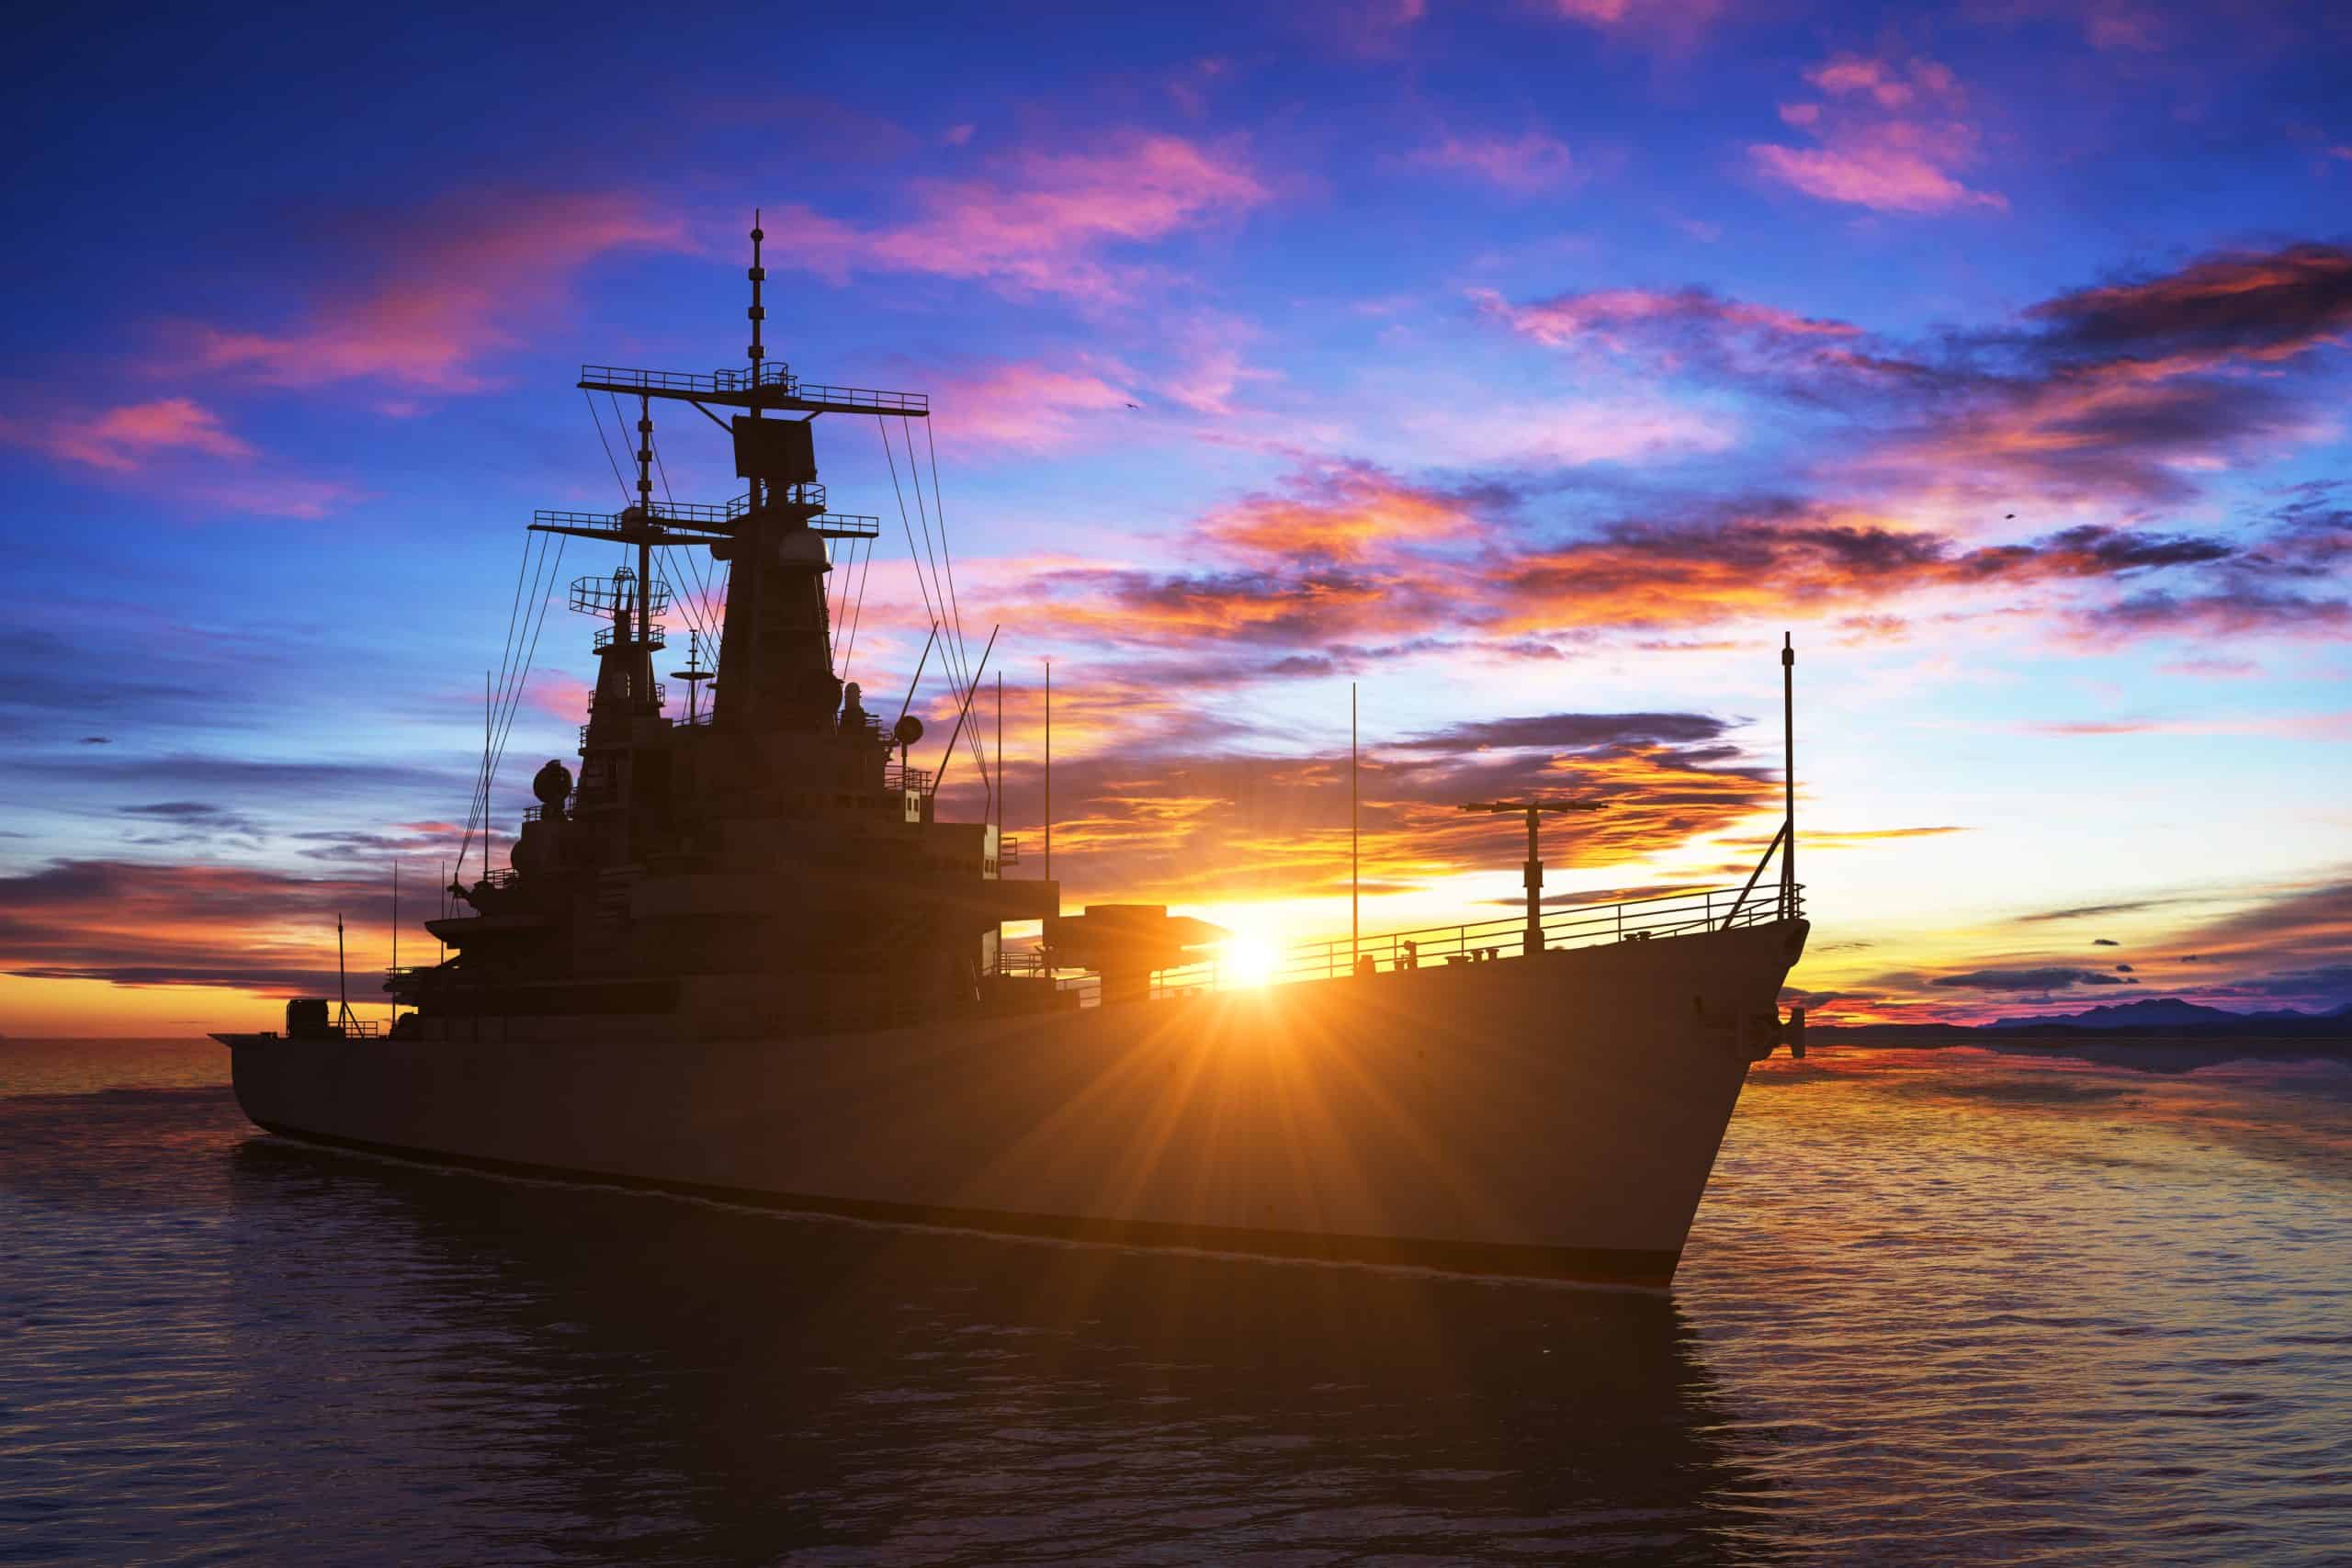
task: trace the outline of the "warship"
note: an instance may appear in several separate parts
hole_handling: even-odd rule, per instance
[[[617,513],[541,511],[530,525],[504,668],[494,688],[464,864],[479,829],[481,874],[453,877],[432,931],[442,961],[389,972],[389,1030],[311,998],[288,1002],[283,1032],[226,1033],[240,1106],[259,1128],[295,1140],[487,1170],[627,1185],[858,1220],[1078,1241],[1660,1288],[1670,1283],[1748,1066],[1782,1044],[1803,1055],[1804,1011],[1781,1019],[1780,991],[1808,935],[1795,874],[1793,753],[1781,826],[1745,885],[1578,907],[1543,898],[1542,818],[1592,804],[1546,798],[1464,804],[1526,822],[1523,916],[1308,944],[1243,974],[1214,926],[1149,905],[1062,909],[1058,882],[1022,868],[975,710],[979,681],[932,533],[910,431],[930,426],[925,396],[806,382],[763,349],[762,230],[752,228],[748,366],[698,374],[583,366],[579,389],[635,411],[634,495]],[[876,517],[830,512],[814,456],[819,421],[871,420],[899,434],[925,531],[915,556],[956,718],[939,769],[911,764],[923,728],[904,703],[889,725],[842,676],[856,633],[848,574],[881,531]],[[620,546],[620,567],[570,584],[570,606],[594,616],[596,675],[572,770],[547,762],[503,867],[489,866],[492,780],[567,543]],[[724,506],[670,500],[652,412],[681,402],[723,432],[746,491]],[[993,810],[959,822],[939,810],[941,776],[963,741]],[[694,623],[677,704],[656,675],[673,604]],[[1794,657],[1783,641],[1784,722]]]

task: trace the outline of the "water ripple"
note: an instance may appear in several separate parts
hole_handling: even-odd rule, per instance
[[[1977,1051],[1833,1054],[1757,1070],[1671,1299],[1359,1269],[1138,1254],[790,1219],[703,1204],[468,1176],[311,1151],[252,1134],[221,1087],[212,1047],[89,1047],[35,1058],[12,1043],[0,1079],[0,1562],[2342,1562],[2352,1520],[2352,1074],[2340,1063],[2214,1063],[2165,1073]]]

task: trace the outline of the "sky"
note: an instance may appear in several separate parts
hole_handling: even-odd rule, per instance
[[[1054,662],[1053,868],[1069,903],[1151,900],[1285,942],[1348,930],[1350,692],[1358,705],[1364,931],[1506,916],[1519,897],[1519,829],[1456,806],[1530,791],[1602,805],[1546,832],[1547,893],[1558,903],[1742,881],[1781,821],[1780,640],[1795,643],[1799,861],[1815,935],[1789,990],[1823,1021],[1983,1020],[2170,995],[2249,1011],[2352,1000],[2352,15],[2336,6],[2007,0],[1876,7],[1754,0],[1391,0],[1372,6],[453,11],[52,8],[11,31],[0,457],[15,591],[0,706],[0,1032],[132,1035],[257,1025],[290,990],[333,990],[339,911],[355,976],[387,962],[396,863],[405,957],[460,841],[481,748],[483,671],[501,663],[533,508],[616,509],[610,410],[574,389],[582,362],[700,371],[742,364],[751,214],[766,229],[768,350],[807,380],[926,392],[959,621],[1004,681],[1003,814],[1031,874],[1044,835],[1041,677]],[[871,708],[905,694],[932,619],[902,536],[899,433],[828,415],[816,434],[832,510],[882,517],[848,655]],[[494,797],[510,830],[540,761],[571,757],[594,658],[558,580],[615,565],[584,541],[560,562]],[[682,502],[738,494],[724,439],[676,404],[656,412],[663,479]],[[943,738],[955,706],[934,664],[914,703]],[[983,809],[968,759],[946,774],[946,814]]]

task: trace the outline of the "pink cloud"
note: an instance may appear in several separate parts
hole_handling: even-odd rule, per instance
[[[1607,30],[1648,27],[1679,30],[1694,28],[1710,21],[1724,9],[1723,0],[1550,0],[1549,8],[1560,17]]]
[[[524,700],[535,713],[570,723],[578,723],[587,709],[594,689],[587,681],[561,670],[537,669],[532,671],[524,690]],[[670,694],[677,713],[684,715],[684,693],[673,687]],[[682,633],[676,639],[683,644],[685,639]]]
[[[229,432],[216,414],[187,398],[176,397],[117,407],[89,418],[67,416],[42,426],[25,428],[15,423],[0,424],[0,437],[40,450],[56,458],[119,473],[134,471],[158,452],[194,452],[222,458],[243,459],[256,456],[254,448]]]
[[[517,342],[516,315],[559,298],[563,276],[609,250],[625,247],[690,248],[683,220],[650,209],[640,197],[615,195],[472,197],[412,215],[389,217],[373,231],[388,234],[368,276],[339,295],[317,300],[288,326],[274,329],[199,324],[187,329],[186,367],[242,375],[277,386],[309,387],[364,378],[440,393],[474,392],[492,385],[476,367],[481,356]]]
[[[1245,383],[1279,380],[1278,373],[1255,367],[1246,362],[1242,348],[1258,335],[1255,328],[1235,317],[1203,314],[1185,322],[1173,334],[1178,361],[1177,368],[1155,381],[1154,388],[1159,396],[1200,415],[1221,418],[1236,413],[1233,397]]]
[[[1065,448],[1079,442],[1110,415],[1129,412],[1130,393],[1087,371],[1057,368],[1029,361],[996,365],[940,383],[933,400],[938,438],[950,446],[1005,446],[1037,452]]]
[[[864,231],[802,208],[783,215],[770,228],[784,236],[779,257],[838,277],[861,269],[921,273],[984,282],[1011,294],[1057,293],[1097,303],[1116,302],[1130,294],[1137,269],[1105,259],[1108,252],[1146,245],[1260,206],[1272,196],[1232,143],[1205,145],[1168,135],[1130,135],[1098,152],[1016,153],[996,160],[989,175],[967,180],[926,180],[914,186],[917,217],[897,225]]]
[[[90,413],[68,410],[31,421],[0,416],[0,440],[92,471],[108,483],[132,486],[180,512],[224,512],[316,519],[363,496],[348,483],[271,470],[262,453],[229,430],[217,414],[188,397],[173,397]]]
[[[175,487],[175,500],[196,507],[250,514],[316,520],[368,497],[360,488],[339,481],[281,474],[251,474],[215,479],[200,479]]]
[[[1860,329],[1845,321],[1801,316],[1779,308],[1730,299],[1694,288],[1668,293],[1629,288],[1565,295],[1526,304],[1512,303],[1487,290],[1473,295],[1486,312],[1500,317],[1515,331],[1548,346],[1565,346],[1580,339],[1596,338],[1611,348],[1625,347],[1628,334],[1669,326],[1709,325],[1800,337],[1844,338],[1858,335]]]
[[[1927,59],[1902,63],[1843,53],[1806,72],[1806,80],[1831,101],[1782,105],[1778,112],[1782,121],[1816,138],[1817,148],[1758,142],[1747,150],[1758,172],[1815,197],[1885,211],[1922,213],[1973,207],[2007,209],[2005,197],[1966,186],[1956,174],[1977,161],[1978,131],[1962,115],[1965,96],[1951,68]]]
[[[1950,176],[1928,155],[1897,147],[1852,145],[1840,148],[1796,149],[1760,143],[1748,149],[1761,172],[1811,196],[1888,211],[1933,212],[1973,204],[2005,210],[2007,200],[1996,193],[1973,190]]]
[[[1733,446],[1735,432],[1729,425],[1697,412],[1652,401],[1561,400],[1549,402],[1496,403],[1472,413],[1442,409],[1431,410],[1410,418],[1408,427],[1429,446],[1425,457],[1439,462],[1542,462],[1574,466],[1653,457],[1670,452],[1722,451]]]
[[[2164,19],[2158,12],[2129,4],[2124,0],[2092,0],[2084,16],[2085,37],[2094,49],[2103,51],[2152,52],[2163,47]]]
[[[1576,170],[1567,145],[1542,131],[1532,130],[1514,139],[1445,137],[1435,145],[1419,150],[1397,162],[1404,168],[1465,173],[1516,194],[1528,195],[1560,186],[1570,179]]]
[[[1292,23],[1317,39],[1353,55],[1374,58],[1392,56],[1400,51],[1404,37],[1426,18],[1428,0],[1362,0],[1339,6],[1326,3],[1291,7]]]

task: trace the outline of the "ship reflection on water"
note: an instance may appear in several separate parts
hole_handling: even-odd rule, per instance
[[[746,1561],[831,1549],[865,1561],[1215,1557],[1257,1551],[1612,1551],[1654,1561],[1721,1561],[1751,1480],[1708,1433],[1720,1423],[1681,1313],[1665,1297],[1453,1280],[1358,1269],[1114,1251],[786,1219],[708,1205],[431,1173],[254,1139],[234,1153],[233,1201],[241,1216],[328,1227],[300,1245],[276,1224],[240,1223],[230,1270],[233,1299],[259,1306],[233,1329],[249,1376],[283,1387],[282,1417],[331,1425],[326,1459],[293,1431],[270,1439],[272,1465],[318,1469],[316,1488],[358,1490],[334,1511],[357,1522],[424,1490],[447,1495],[392,1532],[403,1551],[427,1517],[463,1555]],[[404,1470],[355,1482],[347,1459],[349,1411],[306,1409],[321,1388],[384,1383],[398,1389],[370,1411],[365,1448]],[[354,1249],[382,1295],[362,1315],[336,1308]]]

